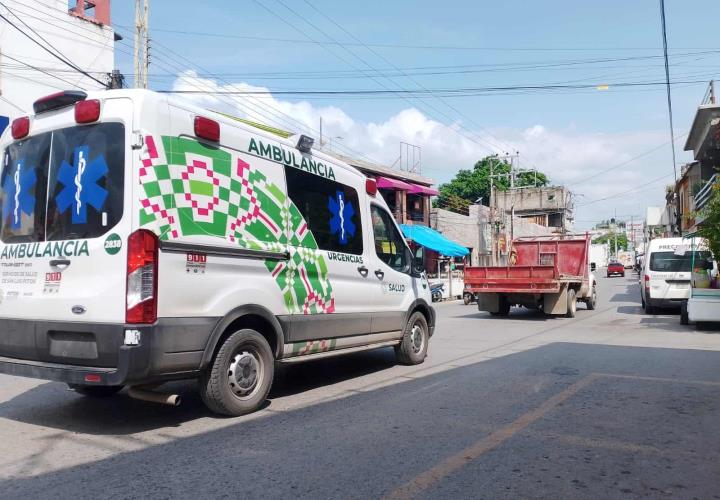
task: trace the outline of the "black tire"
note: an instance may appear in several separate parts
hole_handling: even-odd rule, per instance
[[[421,363],[426,359],[429,337],[429,330],[426,318],[421,312],[416,312],[411,315],[405,328],[401,343],[395,347],[395,352],[398,362],[405,365],[416,365]]]
[[[586,305],[588,310],[595,310],[597,305],[597,292],[596,287],[594,284],[592,287],[591,296],[586,301]]]
[[[494,315],[505,317],[509,316],[510,308],[511,310],[511,305],[508,301],[507,297],[501,295],[498,300],[499,300],[499,306],[498,312]]]
[[[211,366],[206,369],[199,380],[199,391],[206,406],[215,413],[228,416],[239,416],[256,411],[263,405],[271,388],[274,374],[274,355],[267,340],[257,331],[249,329],[242,329],[229,336],[221,346],[214,358]]]
[[[641,293],[641,306],[644,310],[645,309],[646,305],[644,298]]]
[[[68,384],[68,387],[78,393],[84,396],[94,398],[107,398],[115,395],[123,389],[124,385],[114,386],[99,386],[75,384]]]
[[[681,303],[680,312],[680,324],[683,325],[688,325],[689,323],[689,319],[687,307],[687,302],[683,302]]]
[[[464,305],[469,305],[471,302],[471,295],[468,293],[464,293],[463,295],[463,299]]]
[[[650,305],[649,301],[644,301],[644,309],[646,314],[649,315],[653,315],[656,313],[656,309],[654,306]]]
[[[576,313],[577,307],[576,293],[574,289],[569,289],[567,293],[567,311],[565,315],[566,318],[574,318]]]

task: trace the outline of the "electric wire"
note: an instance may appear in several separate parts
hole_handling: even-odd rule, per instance
[[[100,84],[103,88],[108,87],[106,83],[101,81],[80,68],[63,56],[61,52],[56,49],[53,51],[36,40],[2,14],[0,14],[0,18],[6,21],[10,25],[34,43],[50,54],[54,57],[71,67],[92,80]],[[50,46],[53,46],[26,23],[2,2],[0,2],[0,6],[4,8],[44,42]]]

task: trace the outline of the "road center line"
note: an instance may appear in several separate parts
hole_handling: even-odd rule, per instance
[[[591,374],[574,383],[559,393],[551,397],[535,409],[521,416],[511,423],[495,431],[464,450],[446,459],[430,469],[420,474],[385,497],[392,500],[408,499],[416,497],[420,493],[489,451],[495,448],[550,412],[558,405],[580,391],[599,377],[595,374]]]

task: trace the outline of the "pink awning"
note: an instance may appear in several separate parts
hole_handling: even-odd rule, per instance
[[[430,196],[435,196],[439,195],[439,191],[431,187],[424,186],[416,184],[410,184],[410,193],[417,194],[424,194]]]
[[[376,179],[377,183],[377,187],[380,188],[392,189],[408,191],[412,191],[413,185],[410,184],[397,179],[380,176]]]

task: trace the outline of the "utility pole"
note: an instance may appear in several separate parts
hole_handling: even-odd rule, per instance
[[[147,88],[148,84],[149,48],[148,22],[149,18],[149,0],[135,0],[135,27],[134,50],[134,84],[135,88]]]
[[[490,166],[490,192],[489,197],[490,219],[490,231],[491,261],[491,266],[494,266],[496,261],[495,258],[495,241],[496,239],[494,223],[494,207],[493,203],[494,199],[493,188],[493,163],[492,158],[489,160]]]

